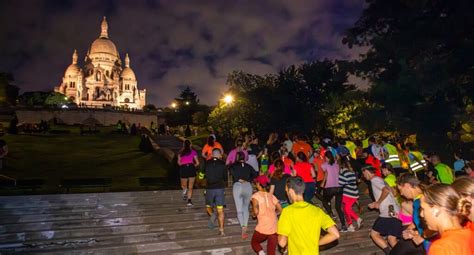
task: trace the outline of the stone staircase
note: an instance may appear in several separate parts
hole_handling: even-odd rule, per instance
[[[211,230],[207,228],[208,217],[205,212],[203,190],[196,190],[193,200],[194,206],[188,208],[177,190],[163,191],[47,195],[0,197],[0,254],[179,254],[183,255],[206,254],[254,254],[250,246],[250,240],[243,241],[240,237],[240,230],[230,189],[226,190],[225,228],[226,236],[222,237],[217,236],[217,230]],[[376,217],[377,213],[364,210],[365,227],[355,233],[342,233],[339,241],[320,253],[325,254],[372,254],[379,252],[368,236],[369,229]],[[250,234],[257,222],[250,219]],[[369,200],[365,196],[362,201],[365,208]]]

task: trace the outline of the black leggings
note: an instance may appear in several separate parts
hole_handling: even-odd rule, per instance
[[[346,225],[344,215],[342,208],[342,195],[343,195],[341,187],[333,187],[331,188],[325,188],[323,191],[323,205],[327,213],[333,218],[333,214],[331,204],[331,200],[334,196],[335,198],[335,207],[341,223],[341,227]]]

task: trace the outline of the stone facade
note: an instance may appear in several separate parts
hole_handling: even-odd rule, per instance
[[[68,66],[63,77],[60,85],[54,88],[54,91],[64,94],[72,101],[79,105],[85,105],[90,107],[101,108],[108,106],[115,106],[129,108],[142,109],[146,102],[146,89],[142,90],[138,89],[138,83],[134,72],[130,66],[130,58],[127,53],[124,60],[125,66],[123,67],[119,53],[115,45],[108,37],[108,24],[104,16],[101,26],[101,33],[98,39],[93,42],[85,57],[83,68],[78,65],[78,52],[75,50],[72,57],[72,64]]]

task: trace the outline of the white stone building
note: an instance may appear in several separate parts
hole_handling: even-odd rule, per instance
[[[110,106],[116,106],[130,108],[142,109],[146,102],[146,89],[140,90],[137,85],[137,80],[134,72],[130,66],[130,59],[127,52],[125,59],[125,67],[122,67],[122,61],[115,45],[108,37],[108,26],[105,16],[101,25],[101,32],[100,37],[93,42],[85,56],[83,69],[78,64],[78,55],[75,49],[72,58],[72,64],[68,66],[63,77],[60,85],[54,88],[54,92],[59,92],[65,95],[76,104],[99,108]]]

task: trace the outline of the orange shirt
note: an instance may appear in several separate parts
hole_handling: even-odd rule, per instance
[[[472,231],[468,229],[456,229],[454,230],[449,230],[444,232],[439,239],[435,240],[431,245],[428,251],[428,255],[472,255],[474,251],[473,248],[474,240],[472,235]]]
[[[317,176],[316,180],[319,182],[323,180],[324,178],[324,172],[321,166],[325,161],[324,158],[316,157],[315,157],[313,161],[313,163],[317,168]]]
[[[301,152],[305,153],[306,156],[309,157],[309,153],[310,153],[312,149],[310,145],[303,141],[298,141],[293,144],[292,152],[293,150],[293,154],[296,158],[299,152]]]
[[[223,153],[223,148],[221,144],[218,142],[214,142],[214,146],[210,146],[207,144],[205,144],[204,148],[203,146],[202,153],[206,156],[206,160],[208,160],[212,158],[212,153],[213,149],[217,148],[221,150]]]
[[[252,199],[257,200],[258,204],[259,211],[257,216],[258,222],[255,230],[260,233],[266,235],[271,235],[277,233],[277,216],[275,210],[276,206],[279,202],[277,198],[273,195],[267,192],[258,191],[252,195]]]
[[[292,160],[288,157],[282,156],[282,160],[285,166],[290,167],[294,164],[293,160]]]

